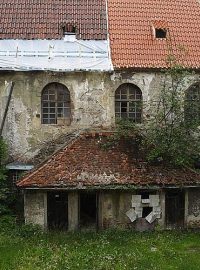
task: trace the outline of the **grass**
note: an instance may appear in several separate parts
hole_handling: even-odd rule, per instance
[[[63,270],[67,269],[74,270],[107,270],[142,269],[146,270],[161,269],[169,269],[196,270],[200,269],[200,232],[182,232],[178,231],[166,232],[137,233],[133,231],[120,231],[114,230],[97,233],[93,232],[77,233],[51,232],[47,233],[21,228],[17,229],[8,229],[0,231],[0,269],[5,270],[47,270]]]

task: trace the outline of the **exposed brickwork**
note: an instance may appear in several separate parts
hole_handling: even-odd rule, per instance
[[[20,181],[17,185],[24,188],[29,187],[37,187],[44,188],[59,187],[57,188],[70,187],[81,188],[89,186],[96,186],[123,185],[127,184],[140,185],[162,185],[160,186],[175,185],[192,184],[196,183],[200,184],[200,176],[192,172],[185,170],[168,170],[158,166],[156,167],[138,168],[133,157],[133,153],[124,147],[123,143],[109,149],[105,150],[102,147],[102,141],[106,137],[96,135],[96,137],[90,135],[86,135],[78,138],[76,141],[64,148],[56,154],[52,156],[49,160],[35,171],[31,172]]]
[[[198,0],[179,0],[175,1],[171,0],[162,1],[158,0],[151,1],[129,0],[108,0],[108,7],[109,29],[111,44],[111,51],[114,67],[119,68],[128,68],[132,67],[137,68],[162,68],[168,66],[166,61],[169,55],[173,55],[179,63],[187,67],[200,68],[200,62],[200,5]],[[163,28],[167,29],[167,38],[165,39],[155,38],[154,32],[154,28]]]
[[[0,12],[1,16],[0,21],[0,39],[59,39],[63,37],[62,28],[66,23],[74,23],[77,27],[77,39],[95,39],[97,40],[106,39],[107,28],[106,17],[106,9],[105,0],[39,0],[35,1],[31,0],[0,0]]]

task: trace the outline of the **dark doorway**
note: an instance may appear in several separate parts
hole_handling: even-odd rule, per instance
[[[166,194],[166,226],[170,228],[182,228],[184,225],[184,221],[185,203],[185,192],[180,190],[173,190],[171,191],[167,191]]]
[[[47,197],[47,216],[48,228],[51,229],[56,229],[67,230],[68,228],[68,197],[67,192],[48,192]]]
[[[93,192],[85,192],[79,194],[79,224],[80,228],[97,229],[97,223],[98,217],[97,213],[98,213],[97,209],[98,201],[98,197],[97,193]]]

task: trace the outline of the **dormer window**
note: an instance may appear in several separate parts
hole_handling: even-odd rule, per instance
[[[162,39],[166,38],[167,32],[167,30],[162,28],[155,28],[155,37],[161,39]]]
[[[65,23],[67,24],[63,25],[62,30],[63,30],[63,34],[64,36],[67,35],[75,35],[76,33],[76,28],[75,24],[71,23]]]

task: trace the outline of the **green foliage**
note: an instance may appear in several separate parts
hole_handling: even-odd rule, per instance
[[[63,233],[54,232],[43,234],[30,234],[28,239],[20,235],[17,235],[15,231],[7,233],[0,233],[0,269],[7,270],[42,270],[78,270],[88,270],[126,270],[135,269],[139,270],[174,269],[187,269],[194,270],[199,269],[200,261],[200,234],[197,232],[163,232],[139,233],[130,231],[116,230],[110,230],[99,233],[92,232],[82,233]]]
[[[21,223],[23,224],[18,224],[15,216],[7,215],[4,215],[0,216],[0,233],[13,234],[20,237],[27,238],[39,236],[41,236],[44,232],[41,227],[42,226],[31,224],[27,224]]]
[[[116,131],[113,135],[108,137],[107,139],[102,142],[101,147],[104,149],[109,149],[118,144],[121,139],[128,141],[130,140],[131,141],[139,140],[141,131],[140,130],[140,129],[134,122],[127,119],[118,119],[116,125]]]
[[[35,236],[41,236],[44,232],[41,227],[42,226],[31,224],[21,224],[19,227],[19,225],[15,227],[16,235],[17,235],[21,237],[28,238]]]
[[[194,166],[194,161],[200,159],[200,140],[199,119],[192,117],[186,120],[184,111],[185,105],[184,94],[183,89],[186,82],[187,84],[187,79],[192,74],[178,65],[174,65],[169,69],[163,71],[162,81],[160,87],[160,92],[155,103],[155,106],[152,110],[150,119],[145,122],[140,126],[129,120],[120,120],[117,124],[115,138],[134,138],[138,145],[138,149],[139,149],[146,153],[146,159],[150,162],[173,166],[175,167],[180,166]],[[189,104],[187,104],[187,109],[189,109]]]
[[[13,232],[16,227],[16,218],[10,215],[4,215],[0,216],[0,231],[1,233],[4,232],[8,233]]]
[[[9,197],[9,191],[8,184],[6,180],[6,169],[4,163],[7,156],[7,146],[3,139],[1,137],[0,140],[0,216],[4,214],[6,214],[10,212],[9,207],[8,209]]]
[[[184,104],[185,106],[183,88],[189,75],[192,75],[180,66],[175,66],[164,72],[163,82],[160,89],[160,93],[155,114],[151,121],[147,125],[145,132],[145,138],[144,142],[149,150],[148,155],[148,160],[153,161],[163,161],[161,162],[167,165],[180,166],[194,166],[194,159],[197,158],[200,152],[200,145],[198,125],[198,119],[191,119],[191,121],[185,121]]]
[[[141,131],[139,125],[136,125],[135,122],[132,121],[128,119],[118,119],[116,123],[116,131],[117,131],[115,135],[114,135],[116,139],[119,139],[123,137],[123,138],[127,138],[134,137],[134,138],[140,135]]]

